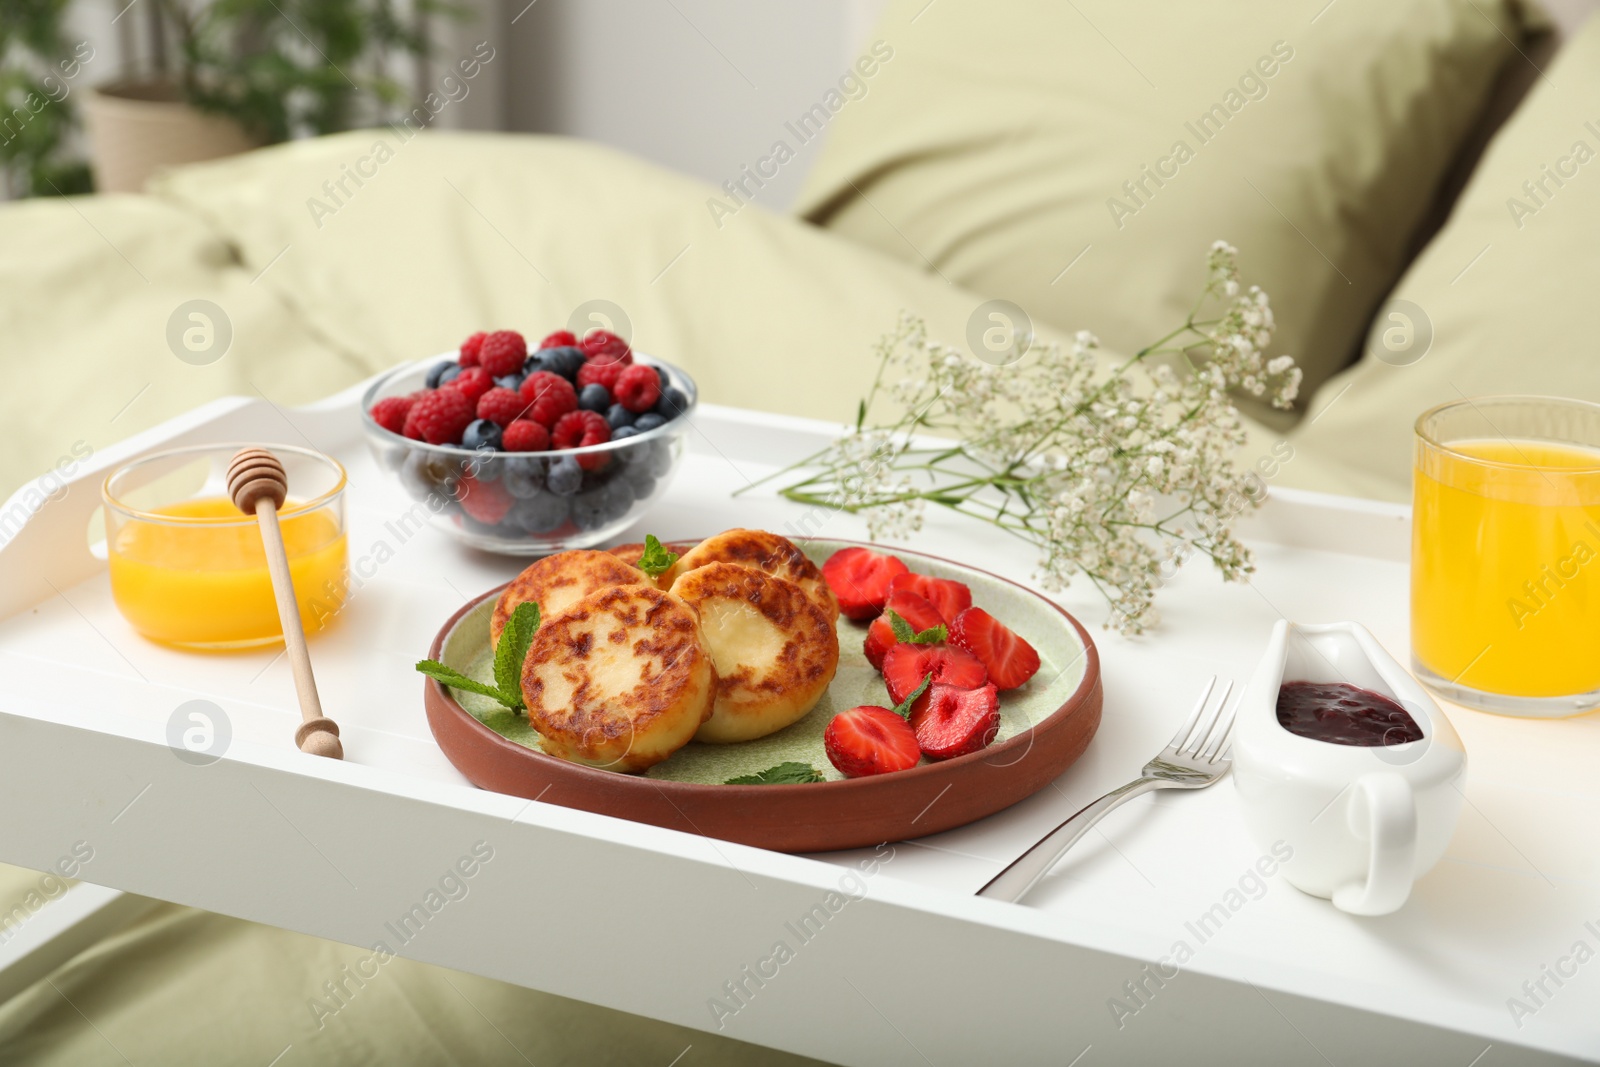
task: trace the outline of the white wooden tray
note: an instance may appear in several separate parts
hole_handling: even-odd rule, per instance
[[[1132,641],[1099,630],[1105,610],[1089,593],[1062,598],[1100,642],[1106,693],[1105,721],[1086,755],[1050,789],[984,822],[930,839],[822,858],[786,856],[480,791],[465,783],[430,739],[413,664],[438,626],[464,599],[515,574],[518,563],[465,550],[433,531],[403,529],[411,502],[369,460],[356,426],[358,387],[309,409],[281,410],[256,399],[219,401],[90,458],[63,492],[32,515],[24,488],[1,515],[0,628],[0,860],[45,870],[83,840],[94,849],[80,876],[90,882],[424,960],[843,1064],[1208,1063],[1509,1063],[1600,1056],[1600,961],[1575,963],[1576,944],[1600,951],[1600,718],[1522,722],[1449,708],[1471,756],[1464,815],[1447,857],[1396,916],[1352,918],[1272,877],[1258,893],[1248,875],[1259,856],[1237,817],[1232,786],[1138,801],[1107,820],[1020,906],[975,899],[971,893],[1060,819],[1129,777],[1167,740],[1206,675],[1246,677],[1274,620],[1360,619],[1403,661],[1407,647],[1407,513],[1399,507],[1282,491],[1249,523],[1260,569],[1252,585],[1226,585],[1195,564],[1163,590],[1161,631]],[[119,617],[86,532],[106,470],[158,446],[242,440],[312,444],[348,465],[354,592],[337,627],[312,643],[325,705],[344,730],[344,764],[301,755],[289,743],[297,715],[288,668],[271,653],[189,656],[140,640]],[[674,491],[638,530],[668,539],[734,524],[845,538],[865,536],[858,519],[733,490],[820,445],[830,426],[706,406]],[[1031,553],[976,523],[936,514],[915,546],[1028,582]],[[190,699],[212,700],[224,710],[232,738],[220,761],[197,767],[168,748],[169,720]],[[535,900],[566,897],[597,922],[535,923]],[[460,900],[429,893],[474,849],[479,860]],[[1193,954],[1175,973],[1170,962],[1180,942]]]

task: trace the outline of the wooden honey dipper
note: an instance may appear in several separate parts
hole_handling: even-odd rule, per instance
[[[227,473],[228,496],[243,513],[256,515],[261,532],[268,566],[303,720],[295,734],[296,746],[308,753],[342,760],[343,752],[337,724],[324,716],[318,696],[277,513],[287,498],[287,475],[280,461],[268,450],[249,447],[238,452],[231,461]]]

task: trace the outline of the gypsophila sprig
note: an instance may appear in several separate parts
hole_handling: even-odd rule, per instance
[[[793,501],[865,514],[872,539],[902,540],[920,528],[928,504],[975,516],[1035,545],[1041,553],[1036,578],[1047,590],[1060,591],[1081,575],[1105,596],[1112,608],[1107,626],[1137,634],[1158,622],[1153,600],[1164,568],[1199,550],[1212,558],[1225,580],[1240,580],[1253,569],[1249,552],[1231,533],[1238,512],[1259,502],[1231,458],[1245,435],[1231,392],[1267,399],[1277,408],[1291,407],[1302,375],[1290,356],[1267,357],[1275,323],[1266,292],[1240,284],[1236,249],[1220,240],[1207,253],[1207,285],[1183,324],[1108,372],[1094,335],[1080,331],[1068,350],[1046,345],[1023,363],[999,367],[929,339],[924,322],[907,315],[877,347],[878,376],[858,408],[856,426],[826,449],[781,473],[804,473],[780,492]],[[871,410],[886,393],[902,412],[894,422],[874,424]]]

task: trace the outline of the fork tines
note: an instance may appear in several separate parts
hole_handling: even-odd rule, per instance
[[[1231,680],[1224,683],[1220,695],[1211,710],[1207,711],[1218,680],[1214,674],[1207,682],[1191,714],[1174,736],[1169,746],[1170,751],[1188,758],[1214,763],[1226,751],[1237,713],[1237,708],[1225,716],[1222,714],[1227,704],[1233,684]]]

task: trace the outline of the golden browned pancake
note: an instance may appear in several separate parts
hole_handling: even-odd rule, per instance
[[[574,550],[559,553],[539,560],[524,570],[501,594],[492,616],[490,625],[491,639],[497,643],[503,628],[518,605],[527,602],[539,603],[541,617],[547,620],[559,614],[575,601],[597,590],[613,586],[626,586],[656,588],[656,583],[645,574],[607,551]]]
[[[696,734],[698,740],[719,743],[749,740],[772,733],[802,718],[824,694],[838,667],[839,647],[833,623],[796,584],[751,567],[719,562],[689,570],[675,581],[670,594],[681,598],[699,616],[700,632],[717,671],[716,698],[712,715]]]
[[[707,539],[683,554],[661,582],[662,587],[670,589],[677,580],[688,572],[711,563],[727,563],[755,569],[795,584],[823,611],[831,625],[839,616],[838,605],[819,569],[793,542],[783,536],[760,530],[732,529]]]
[[[662,761],[689,741],[711,713],[716,677],[693,613],[678,599],[653,588],[617,586],[590,593],[540,625],[524,662],[521,685],[531,727],[538,731],[545,751],[576,762],[623,771],[640,771]]]
[[[612,554],[632,566],[636,566],[643,554],[646,546],[642,543],[628,543],[621,545],[615,546],[608,550]]]

